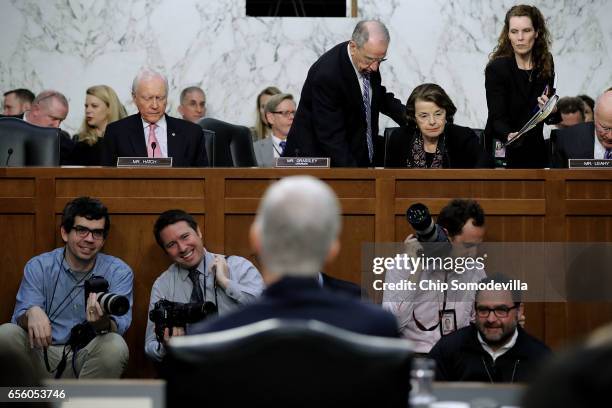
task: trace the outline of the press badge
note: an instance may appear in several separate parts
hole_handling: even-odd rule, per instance
[[[457,326],[455,309],[446,309],[441,311],[440,312],[440,326],[441,336],[445,336],[454,332],[457,330]]]

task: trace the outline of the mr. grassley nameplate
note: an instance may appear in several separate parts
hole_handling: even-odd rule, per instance
[[[302,168],[306,167],[311,168],[330,168],[330,158],[318,157],[313,158],[303,157],[280,157],[276,158],[275,167],[278,168],[295,168],[297,167]]]
[[[612,169],[612,160],[602,159],[569,159],[569,163],[568,168],[586,168],[590,169],[597,168],[608,169]]]
[[[172,167],[172,157],[162,158],[135,157],[134,157],[118,157],[117,162],[117,167]]]

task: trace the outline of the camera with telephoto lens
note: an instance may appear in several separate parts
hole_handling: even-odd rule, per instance
[[[84,282],[84,290],[85,300],[86,304],[90,293],[96,293],[98,302],[105,313],[120,316],[126,314],[130,307],[128,298],[124,296],[112,293],[108,293],[109,287],[108,281],[104,277],[94,276]]]
[[[418,242],[450,242],[445,230],[436,223],[435,224],[428,209],[423,203],[415,203],[408,208],[406,212],[406,216],[409,223],[415,231]]]
[[[154,304],[154,308],[149,312],[149,318],[155,325],[155,331],[158,342],[163,342],[165,328],[169,328],[171,333],[173,327],[184,327],[189,324],[198,322],[206,318],[210,315],[215,315],[218,311],[217,306],[213,303],[209,301],[202,303],[185,303],[173,302],[166,299],[161,299]]]

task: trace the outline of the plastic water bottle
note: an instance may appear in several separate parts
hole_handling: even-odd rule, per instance
[[[435,371],[435,361],[427,358],[415,358],[412,363],[411,376],[411,389],[409,399],[409,404],[411,408],[425,408],[429,407],[431,403],[435,402],[436,398],[433,393],[433,383]]]

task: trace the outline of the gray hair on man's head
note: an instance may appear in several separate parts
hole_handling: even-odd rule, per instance
[[[272,274],[284,276],[315,276],[320,272],[332,245],[337,238],[341,228],[340,207],[337,196],[327,184],[311,176],[291,176],[278,181],[267,190],[260,204],[254,226],[258,231],[261,238],[261,259],[267,270]]]
[[[387,44],[390,42],[390,35],[388,30],[384,24],[378,20],[362,20],[357,23],[353,32],[351,40],[356,44],[358,48],[362,48],[368,41],[371,35],[375,33],[380,34]]]
[[[52,99],[55,99],[67,109],[69,106],[67,98],[61,93],[57,91],[53,90],[44,90],[37,95],[32,102],[32,105],[43,105],[48,106]]]
[[[163,80],[165,84],[166,95],[168,94],[169,84],[166,76],[159,72],[151,68],[145,68],[141,68],[135,77],[132,84],[132,94],[135,94],[138,85],[141,81],[155,78],[159,78]]]

